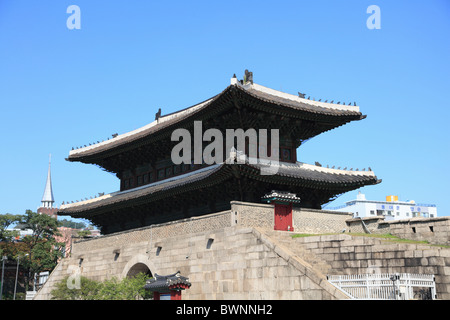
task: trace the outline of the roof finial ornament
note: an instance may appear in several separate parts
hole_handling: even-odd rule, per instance
[[[161,116],[161,108],[159,108],[157,113],[155,115],[155,120],[159,120],[159,119]]]
[[[253,83],[253,73],[248,71],[246,68],[244,76],[244,84],[247,84],[245,83],[250,82],[252,85]]]

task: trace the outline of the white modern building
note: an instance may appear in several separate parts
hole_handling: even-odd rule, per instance
[[[354,218],[359,217],[363,218],[368,217],[384,216],[386,220],[401,219],[406,219],[416,217],[432,218],[437,216],[437,209],[435,204],[423,204],[417,203],[413,200],[407,201],[399,201],[397,196],[389,195],[391,196],[386,196],[386,201],[379,201],[367,200],[364,194],[359,192],[356,199],[345,203],[345,205],[333,208],[324,208],[324,210],[329,210],[345,212],[351,212]]]

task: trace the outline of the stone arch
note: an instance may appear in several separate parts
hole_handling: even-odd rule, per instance
[[[154,275],[157,270],[153,263],[149,260],[148,256],[147,256],[143,254],[139,254],[132,257],[125,266],[121,274],[121,279],[125,278],[126,277],[131,277],[139,273],[140,272],[148,273],[152,275]]]
[[[152,276],[152,274],[149,267],[146,264],[142,263],[138,263],[134,265],[133,265],[128,271],[126,275],[127,278],[131,278],[140,273],[144,273],[149,275]]]

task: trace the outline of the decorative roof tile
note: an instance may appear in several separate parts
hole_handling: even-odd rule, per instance
[[[155,273],[154,277],[148,280],[147,281],[144,287],[145,289],[156,292],[163,293],[169,292],[171,290],[182,290],[187,289],[192,286],[190,282],[189,283],[189,278],[182,276],[178,270],[176,273],[164,276],[159,275]]]
[[[262,200],[266,202],[281,201],[292,203],[300,203],[301,199],[296,194],[285,191],[282,191],[272,190],[271,193],[267,194],[261,198]]]

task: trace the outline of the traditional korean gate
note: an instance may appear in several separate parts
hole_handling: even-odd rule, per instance
[[[272,190],[272,192],[262,197],[262,201],[274,204],[274,230],[290,231],[294,231],[292,213],[293,203],[300,203],[300,198],[294,194],[284,191],[280,191]]]
[[[284,205],[275,203],[275,223],[274,230],[291,231],[293,230],[292,223],[292,204],[288,205]]]

